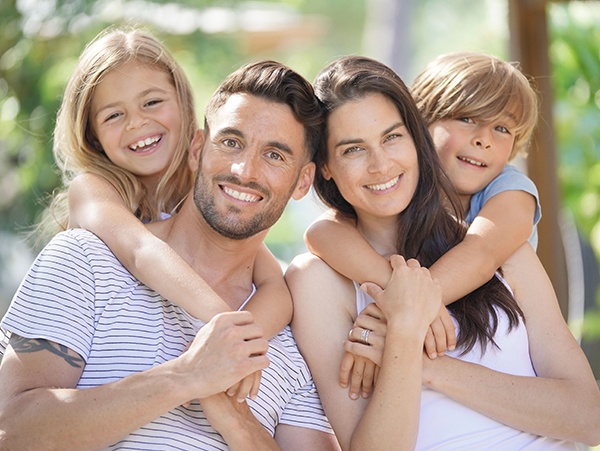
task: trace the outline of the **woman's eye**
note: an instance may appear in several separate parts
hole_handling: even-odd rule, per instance
[[[361,147],[355,146],[347,148],[343,151],[343,154],[352,154],[360,151],[361,149]]]
[[[392,133],[394,134],[390,134],[385,137],[385,141],[387,142],[393,140],[402,136],[401,134],[397,133]]]

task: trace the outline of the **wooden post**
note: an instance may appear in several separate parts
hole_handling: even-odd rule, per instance
[[[554,286],[563,315],[567,320],[568,304],[568,287],[565,254],[558,221],[560,213],[560,201],[557,176],[557,155],[553,125],[553,93],[551,81],[551,71],[548,52],[548,40],[546,6],[547,0],[509,0],[509,15],[511,54],[511,59],[520,62],[524,73],[534,78],[541,97],[540,119],[527,160],[528,174],[536,185],[539,191],[543,217],[538,226],[539,239],[538,254]]]

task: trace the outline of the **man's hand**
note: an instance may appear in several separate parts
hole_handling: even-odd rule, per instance
[[[224,391],[236,384],[245,377],[264,369],[270,364],[266,354],[268,347],[268,342],[262,335],[262,329],[254,321],[251,313],[244,311],[223,313],[216,316],[204,326],[200,330],[188,349],[179,357],[176,371],[185,373],[189,380],[189,399],[204,398]]]

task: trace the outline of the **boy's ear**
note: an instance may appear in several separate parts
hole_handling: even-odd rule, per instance
[[[192,141],[188,155],[188,163],[192,171],[192,172],[196,173],[198,169],[199,161],[200,154],[204,143],[204,132],[202,129],[198,129],[195,133],[194,137]]]

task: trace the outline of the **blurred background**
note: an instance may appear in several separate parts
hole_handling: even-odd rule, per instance
[[[65,83],[86,43],[105,27],[115,24],[132,24],[145,26],[163,40],[186,71],[194,87],[200,121],[206,101],[222,79],[245,62],[266,58],[280,60],[312,80],[322,67],[340,55],[361,54],[380,59],[394,68],[408,84],[425,64],[439,54],[459,50],[485,51],[511,61],[515,53],[511,49],[510,6],[528,3],[541,6],[547,26],[549,72],[542,81],[550,86],[550,116],[545,116],[556,144],[555,164],[543,174],[557,183],[556,210],[542,201],[542,213],[556,216],[563,240],[551,245],[567,248],[569,324],[590,359],[596,375],[600,380],[600,292],[598,288],[598,257],[600,253],[600,2],[595,1],[437,0],[285,0],[277,1],[141,0],[1,0],[0,5],[0,314],[4,313],[20,281],[38,250],[23,240],[23,233],[37,221],[51,191],[61,183],[52,159],[52,131]],[[305,200],[291,203],[280,222],[270,231],[267,243],[284,264],[305,249],[301,234],[321,210],[311,193]]]

